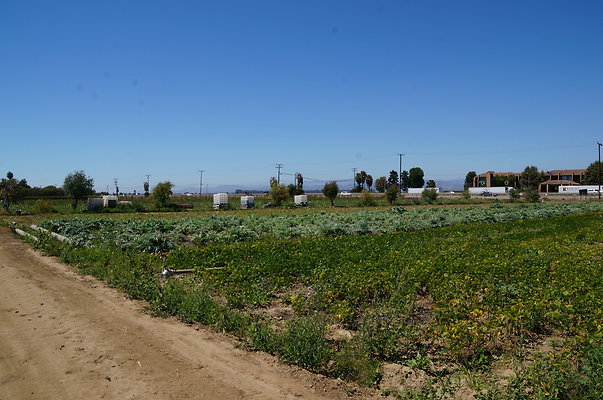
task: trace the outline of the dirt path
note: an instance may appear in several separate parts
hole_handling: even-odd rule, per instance
[[[0,400],[27,399],[320,399],[371,398],[370,392],[356,390],[351,386],[278,363],[275,358],[263,353],[251,353],[237,348],[235,341],[202,328],[188,326],[173,319],[153,318],[141,312],[142,303],[127,300],[118,292],[91,278],[75,274],[70,267],[36,253],[5,229],[0,229]]]

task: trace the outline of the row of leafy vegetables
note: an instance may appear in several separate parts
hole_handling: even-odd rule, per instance
[[[218,243],[236,243],[266,238],[289,239],[299,237],[329,237],[388,233],[403,231],[413,231],[469,223],[488,223],[566,215],[584,212],[603,211],[603,204],[598,202],[562,204],[526,204],[511,206],[496,204],[488,208],[475,207],[450,209],[440,208],[417,209],[408,211],[401,207],[379,211],[366,211],[349,214],[322,213],[309,215],[257,217],[215,216],[191,217],[171,220],[159,219],[133,219],[123,220],[108,218],[77,218],[50,220],[43,223],[42,227],[69,237],[75,246],[89,246],[104,244],[151,253],[169,251],[184,243],[202,245]]]

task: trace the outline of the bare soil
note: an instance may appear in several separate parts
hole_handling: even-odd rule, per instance
[[[7,229],[0,229],[0,400],[27,399],[314,399],[379,398],[376,392],[279,363],[274,357],[264,353],[246,351],[238,347],[236,340],[198,326],[190,326],[173,319],[154,318],[141,311],[145,303],[128,300],[119,292],[90,277],[79,275],[70,267],[51,258],[42,256],[18,239]]]

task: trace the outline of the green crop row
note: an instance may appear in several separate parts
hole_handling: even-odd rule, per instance
[[[323,213],[308,215],[261,217],[210,216],[169,220],[151,219],[74,218],[45,221],[42,226],[72,239],[72,243],[77,246],[89,246],[108,243],[122,248],[147,252],[164,252],[174,249],[183,243],[194,243],[200,245],[209,245],[217,243],[236,243],[256,240],[260,238],[272,238],[289,239],[299,237],[328,237],[377,234],[401,231],[411,231],[478,222],[496,222],[574,214],[580,212],[603,211],[603,203],[590,202],[566,204],[528,204],[513,206],[494,205],[489,208],[476,207],[447,209],[443,208],[431,208],[406,211],[401,207],[380,211],[366,211],[349,214],[331,214]]]

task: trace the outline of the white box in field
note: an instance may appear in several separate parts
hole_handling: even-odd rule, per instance
[[[243,196],[240,198],[241,208],[246,209],[253,208],[254,206],[254,197],[252,196]]]
[[[294,197],[294,204],[298,206],[307,206],[308,202],[307,195],[297,195],[295,196]]]
[[[221,208],[225,208],[228,204],[228,194],[226,193],[217,193],[213,195],[213,207],[216,209]]]

